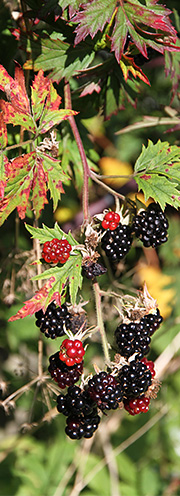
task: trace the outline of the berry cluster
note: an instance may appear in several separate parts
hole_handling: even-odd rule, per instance
[[[129,252],[132,242],[132,240],[131,229],[129,225],[123,225],[119,223],[115,230],[111,231],[109,228],[102,237],[101,245],[105,252],[108,258],[113,262],[117,262],[123,258],[124,258],[127,253]]]
[[[54,355],[50,356],[49,360],[50,364],[48,368],[49,373],[50,372],[51,376],[57,383],[61,390],[67,387],[72,386],[78,381],[83,371],[83,360],[79,363],[74,364],[73,366],[69,366],[60,360],[59,356],[59,352],[56,352]]]
[[[67,260],[69,258],[72,247],[69,242],[65,239],[61,239],[61,240],[55,238],[50,241],[45,242],[43,246],[42,254],[42,258],[48,263],[52,263],[56,264],[59,262],[63,265]]]
[[[65,333],[65,328],[70,330],[71,326],[70,320],[71,316],[68,310],[66,304],[64,304],[60,307],[57,307],[53,301],[46,309],[45,313],[41,310],[35,313],[36,321],[36,326],[40,328],[41,332],[44,333],[47,338],[55,339],[57,337],[62,337]]]
[[[88,392],[91,398],[97,405],[99,409],[103,411],[112,409],[114,410],[118,408],[119,404],[122,400],[123,396],[122,394],[122,390],[121,386],[112,375],[104,371],[103,371],[98,374],[94,375],[88,382]]]
[[[64,414],[67,418],[67,425],[65,431],[68,436],[72,439],[90,438],[98,427],[100,420],[100,418],[97,411],[97,407],[88,394],[87,390],[81,390],[81,388],[77,386],[70,386],[66,395],[60,394],[57,398],[57,408],[59,412]]]
[[[161,209],[160,206],[152,202],[147,208],[147,210],[143,210],[137,215],[135,217],[133,221],[133,228],[136,237],[140,239],[145,247],[150,247],[150,246],[154,247],[154,248],[167,241],[167,237],[168,221],[165,215]]]
[[[102,228],[106,230],[106,229],[110,229],[112,231],[116,229],[120,221],[120,217],[119,214],[111,211],[107,212],[109,213],[106,213],[102,222]]]
[[[118,380],[122,387],[123,395],[123,399],[127,400],[141,397],[148,389],[152,382],[152,377],[150,368],[146,364],[141,361],[137,362],[133,361],[128,365],[123,366],[118,375]]]
[[[102,237],[101,245],[107,256],[112,262],[117,262],[126,256],[130,249],[133,240],[132,235],[133,234],[142,241],[145,247],[153,247],[155,248],[167,241],[167,237],[168,221],[165,215],[159,205],[154,203],[151,203],[146,210],[142,210],[135,216],[131,225],[126,225],[121,223],[119,214],[114,212],[108,212],[104,217],[102,223],[102,227],[105,232]]]
[[[60,349],[59,357],[61,361],[66,363],[67,366],[73,366],[74,364],[81,363],[85,352],[81,341],[77,339],[74,340],[66,339],[62,342]]]
[[[138,322],[131,322],[127,324],[124,323],[118,326],[115,332],[115,337],[118,348],[119,353],[123,356],[127,358],[131,357],[135,352],[137,358],[140,359],[149,353],[150,349],[151,337],[154,332],[158,329],[163,319],[160,314],[159,309],[157,309],[155,314],[150,314],[146,315]]]
[[[145,413],[149,410],[150,398],[149,398],[145,396],[140,396],[142,397],[138,398],[127,400],[124,401],[124,407],[126,411],[133,416],[138,414],[141,413]]]

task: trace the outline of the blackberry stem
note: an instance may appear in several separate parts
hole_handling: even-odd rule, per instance
[[[70,116],[68,119],[79,151],[83,167],[83,180],[84,178],[83,185],[83,209],[84,221],[88,221],[89,217],[89,194],[88,183],[90,175],[90,170],[88,165],[86,156],[82,141],[76,124],[74,116]],[[69,83],[65,80],[64,92],[65,104],[65,108],[72,109],[71,96],[70,87]]]
[[[125,196],[117,192],[106,184],[104,183],[98,178],[99,176],[91,170],[90,171],[90,175],[91,179],[95,181],[98,185],[99,184],[116,198],[117,197],[124,201],[125,201]]]
[[[43,339],[41,333],[39,334],[38,345],[38,374],[41,379],[43,375],[43,367],[42,363],[43,357]],[[34,240],[34,249],[36,253],[36,258],[39,259],[41,258],[40,242],[37,238],[35,239]],[[37,274],[40,275],[42,271],[41,266],[40,264],[37,264]],[[42,287],[42,280],[38,280],[37,285],[38,283],[38,289],[41,289]],[[35,227],[38,227],[38,220],[35,219],[33,223],[34,228]]]
[[[101,291],[98,283],[96,281],[93,285],[94,292],[95,298],[96,311],[97,319],[97,323],[98,327],[101,337],[102,343],[105,359],[107,365],[110,365],[111,362],[109,352],[109,348],[107,339],[105,331],[102,313],[101,302]]]

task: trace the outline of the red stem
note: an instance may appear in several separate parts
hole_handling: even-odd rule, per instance
[[[83,180],[84,178],[83,185],[83,208],[84,222],[88,220],[89,218],[89,195],[88,182],[90,175],[90,170],[88,165],[86,156],[81,138],[76,124],[74,116],[70,116],[68,119],[76,142],[78,147],[83,167]],[[65,102],[65,108],[68,109],[72,109],[70,87],[68,82],[65,82],[64,92]]]

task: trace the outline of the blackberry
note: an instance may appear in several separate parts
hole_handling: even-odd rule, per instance
[[[119,404],[122,400],[122,392],[120,384],[118,384],[115,378],[111,375],[103,371],[98,374],[94,375],[88,382],[88,386],[87,390],[92,400],[97,404],[98,408],[102,410],[102,411],[107,410],[113,409],[114,410],[118,408]]]
[[[66,416],[79,416],[83,415],[88,416],[92,414],[93,412],[97,411],[97,408],[94,402],[89,395],[87,390],[81,390],[81,388],[77,386],[70,386],[66,395],[60,394],[57,398],[57,410],[61,413],[62,413]]]
[[[50,372],[51,376],[57,383],[60,388],[63,389],[70,386],[74,385],[79,379],[83,371],[83,360],[81,363],[73,365],[72,367],[67,366],[66,364],[59,359],[59,352],[58,352],[49,357],[50,366],[49,364],[48,371]]]
[[[155,314],[150,314],[146,315],[142,318],[140,322],[141,322],[144,328],[144,329],[148,330],[150,336],[152,336],[154,333],[160,326],[163,320],[163,318],[160,314],[160,312],[158,308],[157,308]]]
[[[146,396],[142,396],[139,398],[137,398],[129,400],[124,401],[124,407],[132,416],[136,415],[140,413],[144,413],[148,411],[149,409],[150,402],[150,398],[144,397]]]
[[[116,262],[123,258],[129,252],[132,242],[131,229],[129,225],[122,225],[120,222],[118,226],[113,232],[109,229],[107,230],[103,236],[101,241],[101,245],[105,252],[107,256],[111,261]]]
[[[66,421],[67,425],[65,431],[68,436],[72,439],[80,439],[83,437],[88,438],[92,437],[93,433],[97,428],[100,421],[97,411],[97,407],[90,397],[87,390],[82,390],[77,386],[70,386],[66,395],[60,394],[57,398],[57,410],[61,413],[68,417]]]
[[[100,264],[99,263],[89,262],[85,262],[82,268],[82,274],[87,277],[85,278],[91,279],[95,279],[95,277],[99,276],[107,272],[107,269]]]
[[[141,396],[145,393],[152,382],[152,375],[150,369],[143,363],[141,361],[137,362],[133,361],[128,365],[123,366],[118,375],[118,380],[121,385],[123,393],[123,399],[133,399]]]
[[[127,358],[131,357],[135,353],[137,353],[136,357],[140,359],[145,355],[149,354],[150,348],[150,343],[151,341],[149,329],[146,328],[144,324],[140,321],[141,322],[131,322],[128,324],[124,323],[118,326],[115,332],[115,337],[118,348],[119,353],[123,356]]]
[[[136,237],[140,239],[145,247],[156,247],[167,241],[167,237],[168,221],[160,206],[152,202],[147,208],[147,210],[143,210],[138,214],[134,217],[132,229],[134,230]]]
[[[64,304],[60,307],[57,307],[53,301],[46,309],[45,313],[41,310],[35,313],[36,321],[36,326],[40,328],[41,332],[43,332],[46,337],[53,339],[57,337],[63,336],[65,333],[64,328],[64,324],[68,330],[70,327],[70,314],[67,309],[66,304]]]
[[[150,371],[151,372],[151,376],[153,379],[156,373],[154,367],[154,362],[152,361],[147,360],[147,358],[144,358],[140,361],[145,364]]]
[[[83,417],[82,415],[78,417],[69,416],[66,421],[67,425],[65,429],[66,434],[72,439],[81,439],[82,437],[87,438],[88,438],[92,437],[94,433],[97,429],[100,421],[100,418],[96,411],[94,412],[88,416],[84,415]]]

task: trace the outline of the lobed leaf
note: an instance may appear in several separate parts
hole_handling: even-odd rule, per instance
[[[74,305],[76,301],[77,294],[79,289],[81,289],[82,283],[83,278],[81,272],[82,260],[82,256],[79,251],[77,254],[78,255],[72,254],[66,262],[62,267],[54,267],[47,270],[42,274],[37,276],[33,277],[33,280],[47,279],[52,276],[54,278],[51,289],[50,289],[48,297],[50,299],[55,292],[61,295],[65,287],[69,284],[69,291],[71,303]]]
[[[179,209],[180,203],[180,192],[178,188],[180,184],[180,148],[176,146],[170,146],[168,142],[162,142],[159,140],[155,145],[149,140],[147,148],[143,146],[142,152],[136,162],[135,167],[135,179],[139,188],[144,192],[145,198],[145,202],[150,196],[161,205],[162,209],[164,209],[166,204],[172,205],[172,206]]]
[[[26,229],[31,233],[33,238],[38,239],[39,239],[40,243],[45,243],[46,241],[50,241],[55,238],[59,239],[66,238],[69,243],[73,246],[77,245],[77,241],[74,238],[70,232],[68,234],[63,232],[60,228],[56,221],[56,223],[53,228],[49,228],[49,227],[43,224],[43,228],[35,228],[31,226],[26,224]]]
[[[57,295],[53,293],[49,299],[49,292],[52,288],[55,279],[54,277],[50,277],[50,278],[36,294],[30,299],[25,302],[25,304],[14,316],[10,317],[9,321],[14,321],[19,319],[24,318],[29,315],[33,315],[36,312],[42,309],[45,311],[48,305],[53,301],[57,299]]]
[[[79,43],[89,35],[93,38],[98,31],[102,32],[105,28],[108,34],[108,41],[111,45],[111,51],[115,51],[115,56],[118,62],[120,61],[126,41],[128,31],[135,45],[142,54],[147,58],[147,52],[146,45],[151,45],[148,41],[154,39],[157,43],[158,49],[163,52],[165,47],[170,45],[173,50],[177,51],[176,42],[176,31],[169,18],[171,11],[165,7],[157,5],[157,1],[147,5],[143,4],[137,0],[128,0],[122,4],[121,2],[118,3],[114,0],[92,0],[89,5],[89,2],[82,4],[81,9],[73,18],[73,22],[78,24],[75,30],[76,35],[75,40],[75,44]],[[115,20],[112,32],[111,27],[113,20]],[[161,39],[159,35],[160,30],[161,31]],[[149,26],[152,30],[150,33]]]
[[[50,189],[50,193],[54,203],[54,208],[56,208],[58,200],[64,191],[62,185],[62,180],[67,181],[67,175],[62,171],[59,160],[53,158],[44,153],[35,152],[31,152],[14,159],[8,163],[7,170],[8,181],[5,190],[5,197],[0,202],[0,224],[1,226],[10,213],[16,208],[21,219],[24,219],[29,199],[31,199],[33,209],[37,218],[39,217],[44,205],[49,202],[46,197],[48,188]]]
[[[78,74],[89,66],[92,62],[95,56],[92,44],[83,44],[76,47],[59,39],[47,38],[45,39],[37,39],[36,41],[32,40],[31,47],[32,45],[32,59],[27,60],[24,65],[24,69],[32,69],[35,71],[42,69],[45,71],[50,71],[50,77],[52,81],[58,82],[64,77],[67,81],[73,76]]]

